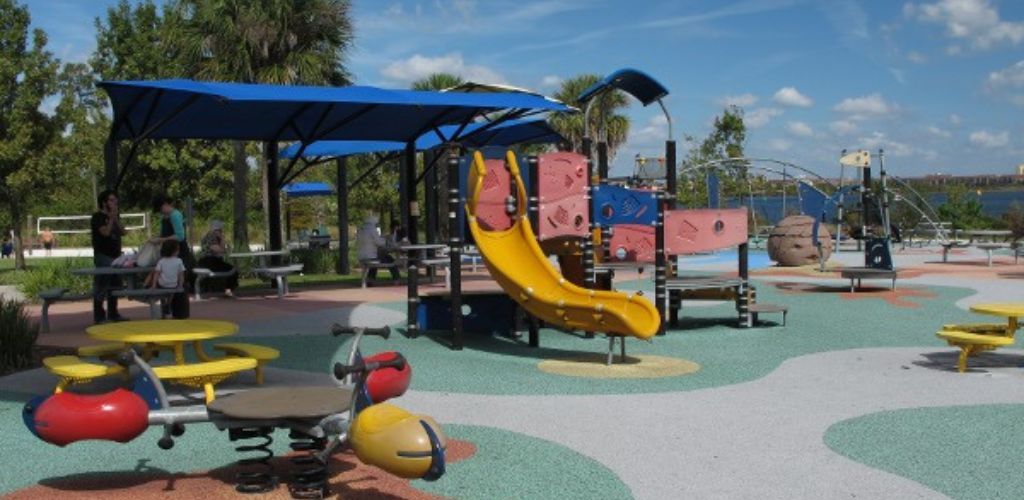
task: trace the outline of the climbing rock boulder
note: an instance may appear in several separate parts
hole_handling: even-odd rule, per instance
[[[812,234],[814,218],[803,215],[793,215],[783,219],[773,228],[768,239],[767,246],[769,257],[781,266],[790,267],[817,264],[820,256],[827,261],[832,252],[833,244],[830,232],[824,224],[819,227],[819,240],[822,244],[821,251],[823,255],[819,255],[819,250],[812,242]]]

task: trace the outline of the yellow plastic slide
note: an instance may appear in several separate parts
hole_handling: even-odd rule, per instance
[[[552,265],[540,248],[526,214],[527,198],[515,156],[509,151],[506,161],[514,180],[518,199],[516,216],[512,227],[498,231],[488,231],[481,228],[475,217],[475,210],[487,171],[481,153],[475,152],[469,180],[470,197],[466,207],[471,231],[477,246],[492,276],[506,292],[532,315],[552,325],[570,329],[633,336],[644,340],[655,335],[660,325],[660,316],[652,302],[638,295],[585,289],[568,282]]]

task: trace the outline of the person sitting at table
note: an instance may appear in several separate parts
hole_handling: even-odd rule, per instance
[[[13,255],[14,246],[8,235],[3,236],[2,246],[0,246],[0,258],[9,258]]]
[[[161,246],[161,257],[146,280],[145,286],[150,288],[171,289],[179,289],[183,290],[173,294],[169,306],[165,303],[163,312],[166,317],[168,310],[174,319],[186,319],[190,316],[188,294],[184,291],[185,279],[185,266],[179,255],[180,247],[177,241],[171,240],[165,240]]]
[[[378,227],[378,220],[376,216],[368,215],[364,221],[363,225],[357,232],[356,237],[357,257],[361,264],[365,265],[369,262],[376,261],[383,263],[392,263],[396,260],[389,254],[389,241],[381,236]],[[400,276],[397,264],[387,268],[394,280],[398,280]],[[371,268],[368,275],[371,280],[376,279],[376,268]]]
[[[210,229],[201,240],[201,256],[196,267],[209,269],[215,273],[234,273],[229,276],[225,277],[209,278],[203,281],[203,288],[207,291],[222,291],[226,297],[233,297],[233,290],[238,288],[238,275],[234,272],[235,268],[225,260],[228,252],[223,230],[223,222],[213,219],[210,223]]]
[[[97,196],[98,210],[91,218],[91,242],[93,253],[93,263],[96,268],[111,267],[112,263],[122,254],[122,247],[121,238],[126,232],[119,219],[118,197],[112,190],[105,190]],[[123,286],[120,276],[115,275],[96,274],[94,278],[93,291],[93,305],[94,323],[99,324],[109,321],[122,321],[126,320],[118,312],[118,299],[109,291]],[[104,312],[103,303],[105,297],[107,302],[107,310]]]

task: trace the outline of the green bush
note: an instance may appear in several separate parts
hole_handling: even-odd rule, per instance
[[[304,265],[303,274],[328,274],[337,272],[338,258],[338,252],[335,250],[319,249],[298,249],[290,251],[293,260]]]
[[[73,275],[71,270],[83,267],[81,259],[73,259],[69,258],[40,265],[34,265],[25,272],[19,285],[20,290],[27,300],[37,301],[39,292],[51,288],[67,288],[72,294],[87,293],[92,290],[92,277]]]
[[[39,332],[39,324],[30,320],[23,303],[12,299],[6,299],[0,296],[0,375],[31,367],[34,363],[33,351]]]

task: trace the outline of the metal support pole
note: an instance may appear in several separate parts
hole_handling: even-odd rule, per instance
[[[597,143],[597,156],[598,160],[597,179],[596,186],[602,184],[608,177],[608,172],[609,168],[608,161],[608,146],[606,142],[602,141]],[[600,226],[599,231],[601,246],[599,255],[595,250],[595,262],[599,261],[603,262],[607,260],[610,250],[610,228]],[[610,290],[611,280],[609,276],[608,283]],[[602,282],[606,281],[602,278]],[[595,285],[597,284],[595,279]]]
[[[749,311],[750,296],[749,287],[749,264],[748,258],[749,244],[745,242],[740,245],[738,249],[738,274],[741,281],[740,289],[737,298],[737,304],[739,315],[740,328],[748,328],[752,326],[752,317]]]
[[[118,157],[117,141],[111,138],[106,141],[104,147],[104,180],[106,188],[111,190],[116,189],[116,185],[118,176]]]
[[[665,210],[665,204],[664,193],[660,192],[656,192],[657,215],[655,225],[655,300],[657,309],[661,320],[658,332],[658,335],[665,335],[666,308],[667,268],[665,232],[664,233]]]
[[[584,287],[588,289],[595,289],[594,258],[594,231],[596,227],[593,215],[593,198],[592,193],[595,186],[593,184],[593,162],[591,156],[591,148],[592,144],[590,139],[585,137],[582,144],[583,148],[583,154],[586,158],[586,171],[587,187],[585,195],[587,205],[587,213],[590,214],[587,235],[584,239],[582,251],[583,255]],[[594,335],[593,332],[586,332],[586,337],[591,339]]]
[[[336,161],[337,220],[339,236],[339,245],[338,274],[347,275],[351,272],[349,257],[349,217],[347,203],[348,193],[347,170],[347,157],[338,157]]]
[[[670,139],[666,141],[665,147],[666,147],[665,155],[666,169],[666,201],[670,210],[676,208],[677,192],[677,184],[678,180],[677,176],[676,155],[677,153],[676,142]]]
[[[439,202],[436,189],[438,180],[437,172],[438,168],[429,168],[424,174],[424,193],[425,227],[425,243],[436,243],[438,236],[438,209]],[[434,156],[443,154],[443,152],[423,151],[424,165],[430,165],[437,160]]]
[[[540,208],[539,189],[539,160],[538,156],[530,155],[527,161],[529,175],[531,180],[528,191],[528,207],[527,211],[530,223],[535,232],[539,231],[539,212]]]
[[[608,161],[608,144],[602,141],[597,143],[598,174],[599,179],[603,181],[608,178],[608,172],[609,168]]]
[[[410,244],[416,244],[418,239],[417,234],[417,220],[418,210],[415,185],[416,173],[416,147],[415,142],[408,142],[405,149],[403,175],[404,183],[401,187],[406,203],[400,209],[402,213],[403,220],[407,221],[405,228]],[[418,308],[419,300],[418,291],[419,267],[418,263],[419,257],[417,250],[409,250],[406,255],[407,261],[407,336],[415,338],[418,334]]]
[[[281,211],[278,160],[278,145],[276,141],[268,141],[264,145],[267,173],[268,204],[267,209],[269,220],[269,242],[271,251],[282,251]],[[280,265],[281,257],[276,255],[270,258],[273,265]]]
[[[459,155],[454,151],[450,151],[447,159],[448,173],[448,222],[450,267],[448,271],[450,275],[450,291],[452,338],[452,348],[460,351],[463,347],[462,305],[461,294],[461,256],[462,248],[461,231],[458,214],[462,207],[460,192]]]

